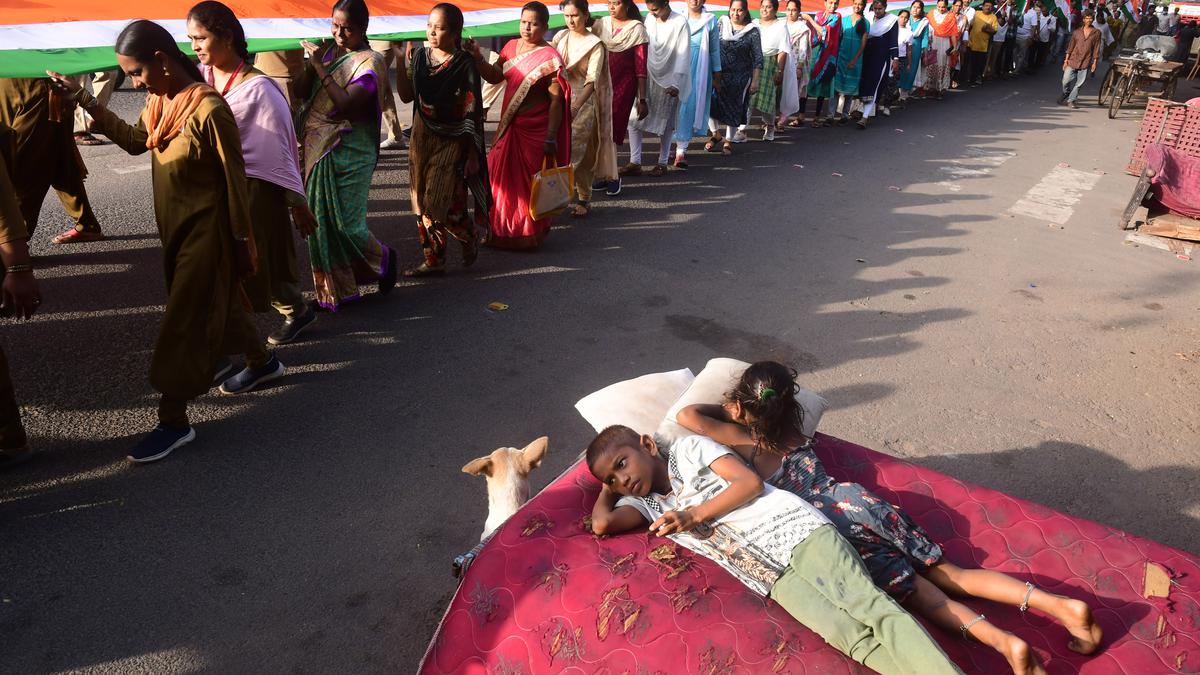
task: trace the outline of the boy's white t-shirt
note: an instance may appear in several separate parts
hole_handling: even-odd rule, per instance
[[[1056,29],[1057,19],[1054,15],[1042,16],[1039,39],[1040,42],[1048,42],[1050,39],[1051,33]]]
[[[716,562],[749,588],[765,596],[790,563],[793,549],[816,529],[829,523],[828,519],[809,503],[793,494],[764,484],[762,494],[709,525],[690,532],[668,535],[673,541]],[[708,501],[728,487],[729,483],[711,469],[710,465],[722,456],[735,454],[729,449],[704,436],[692,435],[679,440],[664,450],[668,461],[668,471],[673,491],[668,495],[651,493],[645,497],[624,496],[615,505],[636,508],[650,523],[667,511],[686,509]]]
[[[1017,40],[1024,40],[1028,39],[1033,35],[1033,31],[1038,30],[1039,14],[1036,10],[1032,8],[1025,12],[1021,19],[1021,23],[1017,30]]]

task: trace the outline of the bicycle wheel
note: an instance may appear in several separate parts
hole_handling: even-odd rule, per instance
[[[1114,85],[1109,106],[1108,115],[1109,119],[1115,119],[1120,109],[1127,99],[1132,79],[1132,76],[1121,76]]]
[[[1108,98],[1112,93],[1113,87],[1119,75],[1114,64],[1109,67],[1101,83],[1098,95],[1098,105],[1102,107],[1108,104]]]

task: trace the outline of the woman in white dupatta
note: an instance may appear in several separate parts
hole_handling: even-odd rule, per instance
[[[630,144],[630,163],[618,170],[622,176],[641,176],[642,143],[643,131],[660,136],[661,141],[658,161],[648,175],[661,176],[667,172],[666,164],[681,100],[687,99],[691,87],[690,64],[690,33],[687,18],[672,11],[667,0],[645,0],[649,15],[644,22],[648,38],[647,75],[647,115],[631,120],[628,128]]]
[[[605,182],[616,179],[617,172],[615,150],[612,140],[612,89],[607,52],[601,39],[588,30],[590,15],[586,0],[565,0],[562,10],[567,29],[558,33],[552,44],[564,58],[565,73],[571,92],[570,107],[572,124],[571,143],[571,157],[574,168],[576,202],[571,211],[572,217],[583,217],[588,214],[594,178]]]
[[[787,122],[788,127],[800,127],[804,123],[807,98],[807,91],[810,75],[813,33],[807,18],[802,15],[801,0],[787,0],[786,8],[787,24],[792,56],[796,71],[798,104],[798,114]]]
[[[763,140],[773,141],[777,125],[799,110],[798,83],[795,73],[795,65],[786,22],[780,20],[777,15],[778,0],[762,0],[760,7],[760,18],[753,23],[759,28],[763,58],[763,67],[758,91],[751,100],[751,107],[763,115],[764,129]]]

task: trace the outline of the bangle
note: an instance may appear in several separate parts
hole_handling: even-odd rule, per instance
[[[32,272],[34,268],[31,264],[16,264],[14,265],[5,267],[6,273],[11,273]]]

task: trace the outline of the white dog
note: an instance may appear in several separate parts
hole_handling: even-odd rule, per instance
[[[487,480],[489,511],[481,539],[485,539],[524,504],[530,497],[529,475],[542,461],[548,449],[548,437],[540,437],[522,449],[508,447],[496,449],[489,455],[472,460],[461,469],[465,473],[485,476]]]

